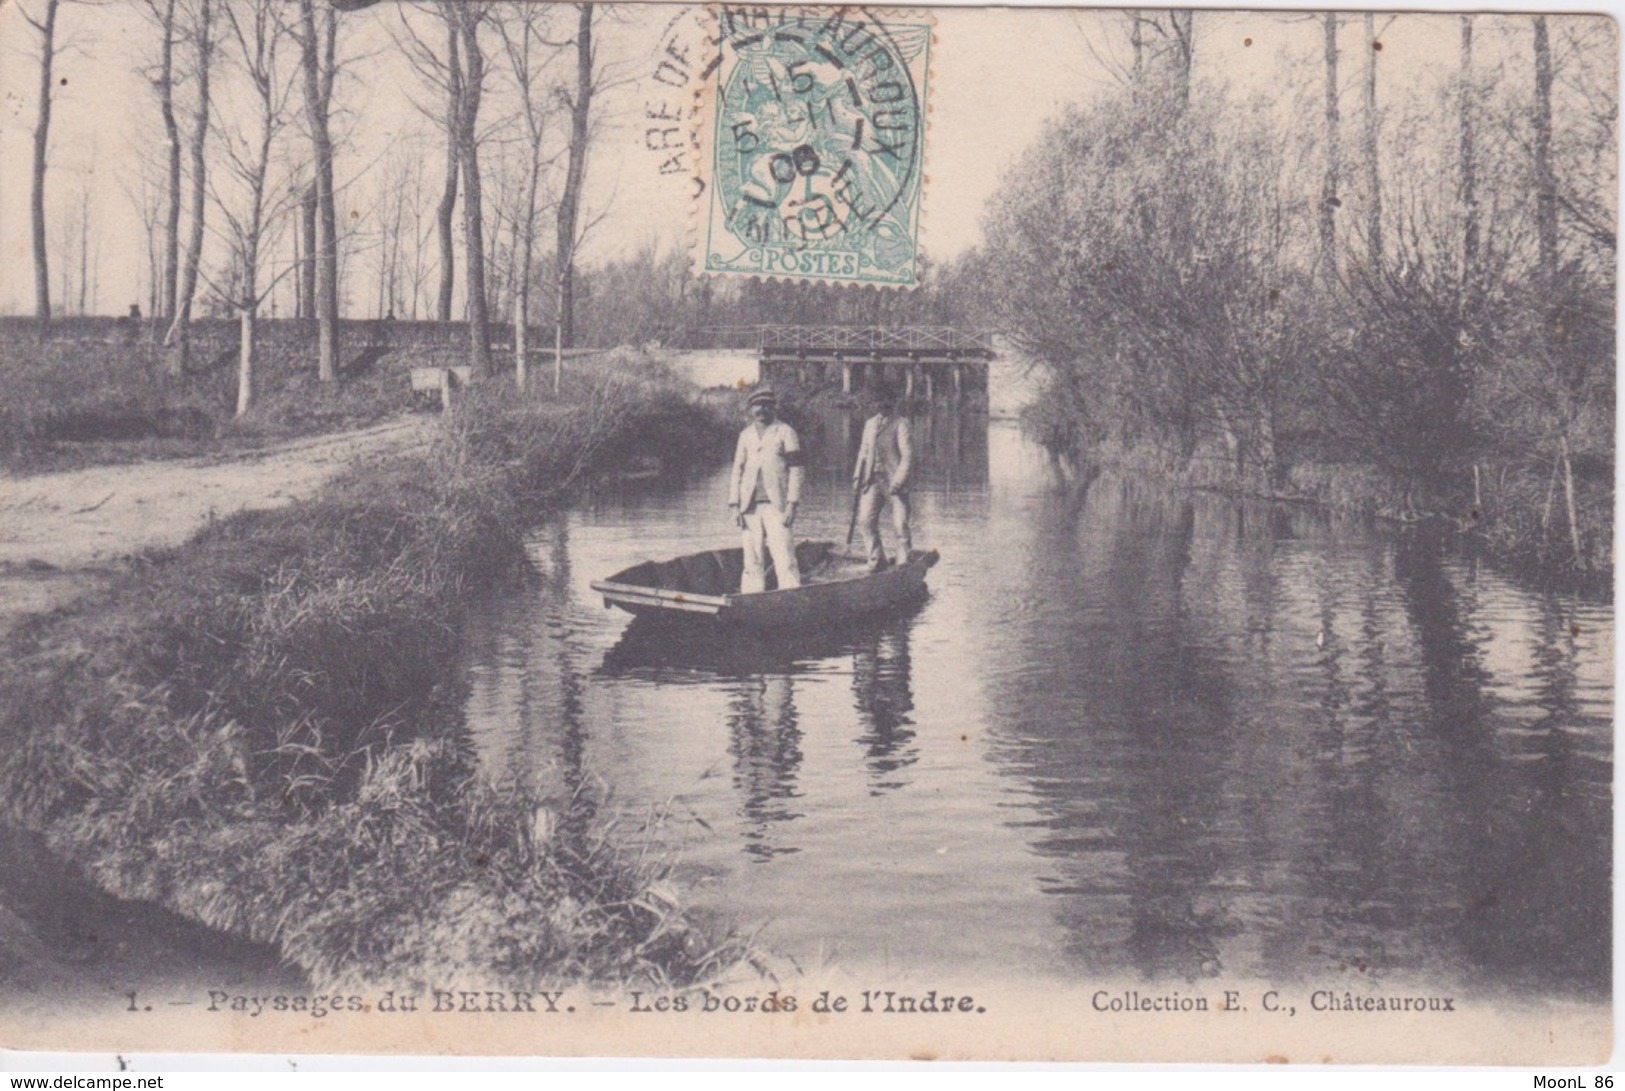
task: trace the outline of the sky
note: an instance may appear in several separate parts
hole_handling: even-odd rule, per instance
[[[1067,105],[1110,90],[1127,49],[1119,12],[956,6],[930,9],[935,22],[921,244],[935,259],[951,258],[980,243],[982,212],[1021,152],[1040,138],[1045,122]],[[145,234],[138,210],[142,159],[163,151],[156,104],[138,71],[155,37],[133,0],[64,4],[59,36],[70,44],[59,60],[47,188],[54,249],[61,249],[83,212],[91,224],[87,254],[95,269],[93,311],[117,313],[144,296]],[[601,56],[613,64],[618,86],[605,97],[588,177],[593,211],[605,213],[582,258],[588,265],[651,246],[680,246],[692,217],[688,176],[659,172],[668,153],[650,150],[648,111],[662,107],[667,90],[652,78],[668,37],[693,36],[694,23],[677,4],[623,4],[601,32]],[[388,33],[403,16],[388,0],[382,6],[345,18],[344,50],[368,76],[341,84],[340,184],[358,219],[374,214],[377,187],[392,149],[416,149],[431,180],[439,169],[438,137],[413,103],[430,99]],[[16,0],[0,0],[0,314],[32,312],[28,195],[37,68]],[[1320,30],[1311,18],[1289,12],[1203,12],[1198,15],[1196,76],[1266,93],[1289,82],[1302,87],[1318,57]],[[1437,83],[1454,68],[1456,44],[1453,16],[1383,16],[1378,23],[1384,42],[1381,94],[1390,101]],[[1345,25],[1347,112],[1354,110],[1358,96],[1358,18]],[[1481,63],[1495,64],[1496,32],[1481,33]],[[485,117],[501,108],[491,97]]]

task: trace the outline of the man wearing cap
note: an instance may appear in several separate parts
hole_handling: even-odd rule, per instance
[[[907,415],[898,413],[896,391],[885,385],[877,385],[872,396],[876,412],[866,421],[852,483],[853,492],[859,494],[858,522],[862,529],[871,572],[887,565],[879,530],[880,510],[890,503],[901,563],[907,563],[912,547],[909,506],[907,494],[913,465],[911,427]]]
[[[776,396],[770,387],[761,386],[750,395],[747,405],[751,421],[740,433],[729,484],[729,505],[736,523],[743,533],[744,562],[741,593],[765,591],[765,560],[771,554],[779,589],[799,587],[801,580],[790,529],[794,524],[804,472],[799,438],[793,428],[776,418]]]

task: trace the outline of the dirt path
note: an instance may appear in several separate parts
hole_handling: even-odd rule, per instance
[[[352,432],[305,438],[255,452],[173,461],[110,466],[0,480],[0,632],[9,628],[25,615],[54,608],[107,579],[120,559],[146,549],[181,544],[209,519],[245,509],[275,507],[310,495],[339,471],[360,460],[379,457],[429,442],[435,419],[412,416]]]

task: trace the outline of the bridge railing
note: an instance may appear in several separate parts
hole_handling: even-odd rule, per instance
[[[687,347],[732,348],[771,352],[874,352],[879,351],[981,353],[991,354],[994,350],[994,331],[945,326],[870,326],[761,325],[695,327],[685,330],[680,340]]]

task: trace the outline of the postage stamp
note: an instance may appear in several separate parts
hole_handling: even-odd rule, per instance
[[[923,194],[932,25],[928,16],[845,8],[724,9],[717,9],[716,48],[701,96],[699,143],[704,209],[697,242],[699,272],[909,288],[918,284],[920,207]]]

